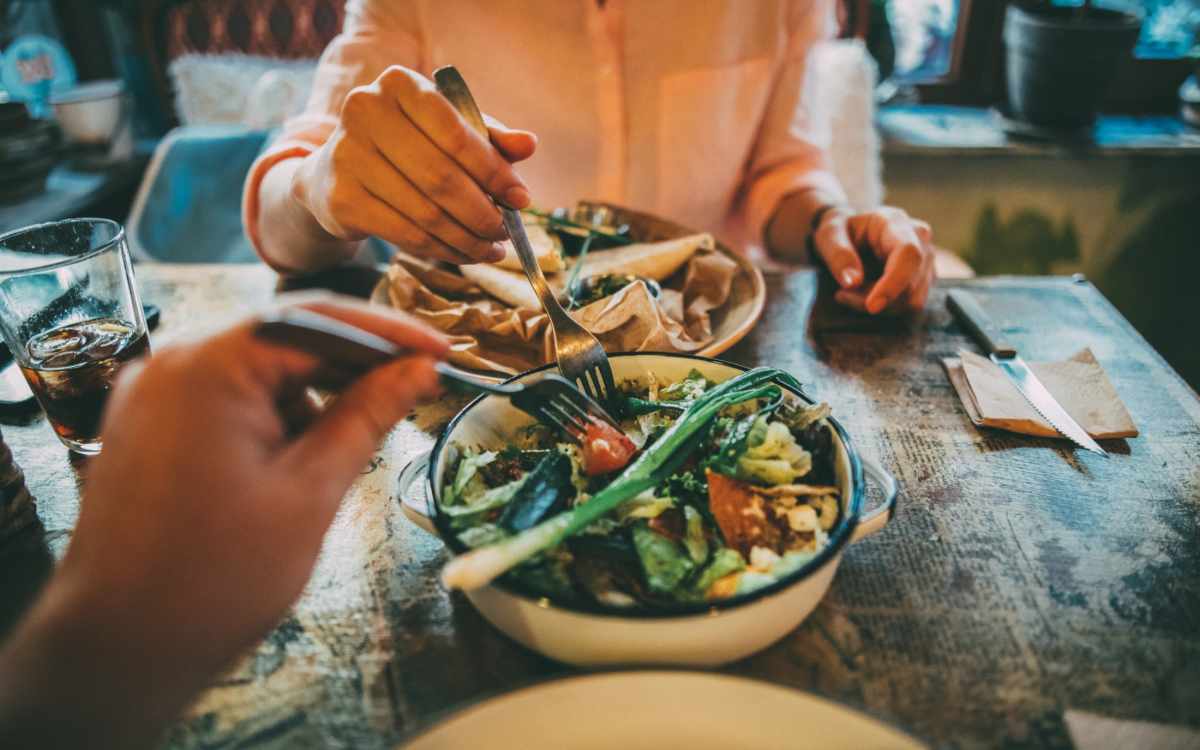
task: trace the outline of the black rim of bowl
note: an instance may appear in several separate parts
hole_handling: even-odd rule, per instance
[[[709,615],[743,606],[783,591],[817,571],[839,554],[859,524],[865,489],[862,467],[858,454],[848,434],[836,419],[829,417],[828,422],[842,443],[850,465],[850,481],[852,496],[846,504],[846,510],[839,524],[831,533],[827,544],[808,562],[773,583],[746,593],[705,603],[661,605],[652,608],[641,606],[623,607],[590,601],[563,601],[547,595],[525,590],[518,584],[503,578],[496,579],[489,585],[540,606],[586,614],[624,618],[657,619],[699,615]],[[426,498],[428,515],[443,541],[456,556],[468,551],[438,509],[440,489],[435,483],[437,468],[441,461],[450,435],[461,421],[481,402],[490,396],[484,394],[473,399],[454,416],[439,435],[431,454],[426,476],[427,486]],[[681,353],[661,352],[628,352],[609,354],[609,358],[642,357],[670,357],[725,366],[744,372],[751,368],[725,360]],[[511,382],[556,367],[551,363],[516,375],[503,382]],[[780,384],[783,388],[809,404],[816,403],[802,391]]]

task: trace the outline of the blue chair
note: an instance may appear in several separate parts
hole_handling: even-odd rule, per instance
[[[171,131],[157,147],[143,179],[126,224],[132,257],[142,262],[211,263],[255,262],[257,256],[244,234],[241,218],[242,185],[249,168],[266,143],[270,132],[231,126],[186,126]]]
[[[244,233],[241,217],[241,199],[244,180],[251,165],[269,141],[273,131],[249,129],[243,126],[204,125],[179,127],[170,132],[157,147],[145,174],[126,223],[127,234],[133,258],[141,262],[201,263],[258,263],[258,258]],[[372,237],[356,258],[356,263],[386,262],[393,252],[389,245]]]

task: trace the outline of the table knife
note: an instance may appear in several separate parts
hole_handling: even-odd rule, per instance
[[[1107,453],[1069,414],[1046,388],[1017,353],[1016,349],[1005,340],[1001,329],[997,327],[973,295],[960,289],[948,292],[948,308],[967,328],[989,355],[991,359],[1009,379],[1023,396],[1046,421],[1061,434],[1079,446],[1107,458]]]

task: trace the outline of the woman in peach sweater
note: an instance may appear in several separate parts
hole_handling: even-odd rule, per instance
[[[851,208],[807,122],[803,100],[810,48],[834,33],[834,0],[710,0],[498,2],[494,0],[349,0],[344,30],[321,58],[309,104],[252,168],[245,187],[244,210],[247,233],[265,261],[285,273],[336,265],[354,255],[365,236],[374,235],[428,257],[461,264],[499,259],[504,231],[489,196],[514,207],[566,205],[586,197],[638,207],[715,233],[743,248],[758,246],[783,259],[808,260],[810,244],[841,285],[838,301],[871,313],[924,306],[934,274],[930,228],[893,207],[857,214]],[[445,63],[459,67],[490,119],[490,142],[473,134],[423,74]],[[885,266],[880,280],[866,280],[860,252],[876,254]],[[513,130],[500,122],[522,123],[529,130]]]

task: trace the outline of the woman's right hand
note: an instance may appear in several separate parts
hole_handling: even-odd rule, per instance
[[[498,242],[507,238],[501,218],[489,195],[515,209],[530,205],[529,191],[510,164],[530,157],[536,148],[536,137],[527,131],[511,130],[489,118],[490,143],[472,130],[428,79],[409,69],[393,65],[371,84],[352,89],[345,99],[336,130],[320,149],[305,158],[294,174],[291,185],[292,197],[307,209],[326,232],[341,240],[360,240],[371,234],[427,258],[462,264],[497,261],[505,254]]]

